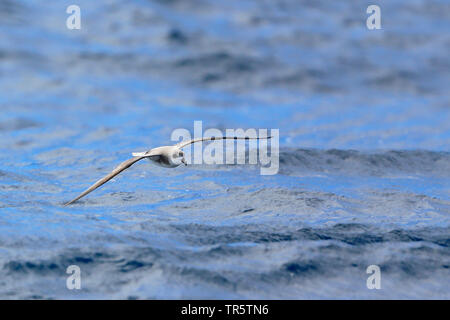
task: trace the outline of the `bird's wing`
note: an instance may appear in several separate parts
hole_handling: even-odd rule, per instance
[[[181,142],[175,145],[180,149],[194,143],[202,141],[208,141],[219,140],[230,139],[239,140],[237,139],[250,140],[268,139],[272,138],[271,136],[265,137],[258,137],[254,138],[245,136],[247,137],[214,137],[202,138],[194,139],[189,141]]]
[[[70,205],[99,187],[117,175],[131,166],[135,163],[145,158],[149,158],[153,156],[140,156],[138,157],[134,157],[123,162],[119,165],[110,173],[101,179],[99,180],[86,190],[74,199],[66,203],[65,206]]]

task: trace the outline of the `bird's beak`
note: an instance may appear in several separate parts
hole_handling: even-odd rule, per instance
[[[186,167],[187,165],[187,163],[185,159],[183,157],[181,161],[183,161],[181,162],[185,164]]]

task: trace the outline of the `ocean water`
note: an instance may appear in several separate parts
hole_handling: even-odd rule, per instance
[[[1,0],[0,9],[0,299],[394,299],[450,298],[450,6],[448,1],[402,0],[376,1],[381,8],[382,30],[366,29],[368,1],[239,0],[77,1],[81,9],[81,30],[66,29],[67,8],[73,1],[45,1]],[[193,165],[167,169],[140,162],[71,207],[61,206],[130,156],[131,152],[173,143],[169,135],[177,128],[193,129],[194,120],[201,120],[205,128],[274,128],[280,130],[280,167],[278,175],[262,176],[257,165]],[[77,264],[81,271],[81,290],[68,290],[66,267]],[[368,265],[381,267],[381,290],[366,287]]]

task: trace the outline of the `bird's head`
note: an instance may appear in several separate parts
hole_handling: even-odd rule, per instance
[[[174,164],[178,165],[185,164],[187,167],[187,163],[184,157],[184,152],[180,149],[176,148],[172,154],[172,159],[171,159]]]

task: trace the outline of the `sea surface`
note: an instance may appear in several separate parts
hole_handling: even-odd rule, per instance
[[[296,0],[192,0],[140,1],[108,0],[46,1],[0,0],[0,299],[450,299],[450,3],[443,0],[312,1]],[[129,157],[131,152],[176,143],[169,138],[177,127],[192,131],[195,119],[203,122],[203,128],[264,128],[280,130],[280,167],[277,175],[262,175],[256,165],[192,165],[168,169],[142,161],[72,206],[61,206]],[[366,29],[367,8],[371,3],[380,5],[382,30]],[[81,7],[81,30],[68,30],[66,8],[73,3]],[[381,269],[381,289],[368,289],[366,268],[375,264]],[[81,271],[81,290],[66,288],[68,266],[77,265]]]

